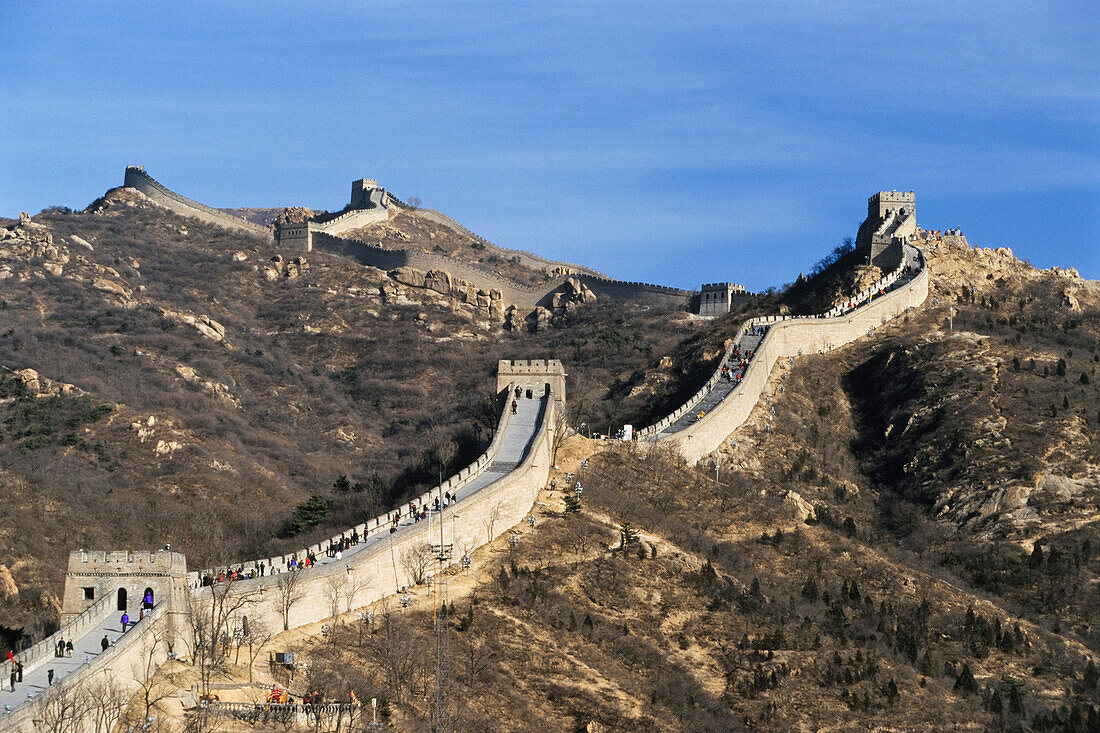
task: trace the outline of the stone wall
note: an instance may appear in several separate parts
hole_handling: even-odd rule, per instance
[[[147,174],[142,166],[127,166],[123,186],[138,190],[155,202],[179,214],[197,219],[212,224],[261,236],[269,239],[273,237],[270,228],[260,226],[184,197],[168,189]]]
[[[155,669],[167,660],[168,641],[174,637],[185,636],[184,630],[173,625],[179,622],[168,611],[168,604],[163,601],[112,646],[97,656],[92,664],[85,664],[54,684],[53,688],[32,702],[21,706],[11,713],[0,718],[3,730],[12,733],[38,733],[44,729],[41,722],[50,717],[43,714],[43,708],[59,695],[72,695],[74,691],[107,675],[110,682],[124,687],[130,695],[136,692],[145,669]],[[68,723],[55,729],[72,733],[95,733],[106,728],[97,725],[90,712],[73,721],[71,714],[63,719]]]
[[[753,324],[768,325],[769,329],[740,385],[715,408],[690,426],[663,439],[677,448],[689,462],[695,462],[718,449],[728,436],[745,423],[766,388],[771,369],[779,358],[810,353],[821,353],[844,345],[870,332],[909,309],[923,303],[928,296],[929,274],[925,266],[912,281],[843,316],[828,318],[794,318],[783,320],[757,319]]]
[[[298,578],[299,598],[290,609],[287,627],[292,628],[321,621],[331,616],[330,586],[337,584],[344,588],[358,587],[358,592],[349,602],[345,594],[339,601],[339,612],[362,607],[415,585],[402,561],[403,552],[413,552],[427,544],[439,544],[439,528],[443,527],[444,543],[454,546],[448,565],[507,532],[530,513],[538,491],[546,485],[552,460],[553,437],[557,404],[552,397],[543,401],[540,427],[524,460],[517,468],[500,479],[434,516],[430,528],[428,522],[420,522],[406,527],[342,563],[333,563],[303,572]],[[235,582],[229,592],[253,595],[253,602],[240,612],[251,620],[259,620],[273,629],[282,630],[283,622],[278,580],[286,574]],[[192,592],[193,603],[208,603],[212,587],[201,587]],[[425,585],[413,592],[427,592]]]

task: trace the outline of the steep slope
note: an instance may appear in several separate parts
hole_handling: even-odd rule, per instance
[[[606,387],[624,370],[640,368],[698,326],[692,316],[600,303],[576,310],[550,331],[508,333],[488,321],[486,311],[423,288],[406,287],[386,274],[334,256],[281,251],[271,242],[226,231],[169,213],[135,192],[119,188],[80,213],[50,212],[24,223],[5,222],[0,247],[0,367],[6,368],[0,401],[0,483],[7,499],[0,508],[4,563],[21,593],[0,601],[0,624],[38,629],[49,623],[67,552],[78,547],[157,547],[169,542],[198,567],[225,558],[263,554],[363,520],[433,481],[436,470],[425,463],[422,433],[433,426],[446,432],[459,447],[448,470],[474,457],[487,442],[496,412],[492,397],[497,359],[561,357],[570,364],[571,389],[588,396],[588,420],[615,419],[616,404],[605,399]],[[293,510],[316,491],[330,505],[300,537],[288,538]],[[350,477],[348,492],[332,489],[341,474]],[[14,373],[28,369],[38,374],[33,385]]]

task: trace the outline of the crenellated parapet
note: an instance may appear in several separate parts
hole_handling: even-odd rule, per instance
[[[181,215],[195,218],[208,223],[234,230],[250,233],[269,239],[273,236],[270,229],[205,205],[175,193],[154,179],[139,165],[131,165],[126,168],[123,187],[131,188],[139,191],[156,203]]]

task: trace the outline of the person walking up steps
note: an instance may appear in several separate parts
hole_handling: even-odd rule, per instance
[[[109,648],[110,644],[108,637],[105,634],[101,641],[101,650],[105,652]]]
[[[74,648],[73,643],[71,638],[66,641],[65,645],[66,657],[71,658]]]
[[[518,401],[514,400],[513,399],[511,406],[511,414],[517,414]]]
[[[127,629],[130,620],[128,614],[124,612],[122,615],[120,620],[123,633],[125,633]]]

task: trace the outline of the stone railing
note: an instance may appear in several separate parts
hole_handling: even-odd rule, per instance
[[[112,595],[106,594],[86,608],[81,614],[50,636],[31,647],[15,655],[15,659],[24,663],[24,673],[28,673],[44,661],[54,657],[56,653],[58,642],[63,639],[80,638],[90,629],[98,625],[113,612],[112,605],[115,600]]]
[[[324,232],[335,236],[342,232],[387,220],[391,214],[387,209],[380,207],[372,209],[354,209],[325,219],[311,220],[307,222],[310,232]]]
[[[914,261],[923,274],[925,270],[922,253],[911,245],[898,267],[850,300],[851,305],[839,306],[823,314],[807,316],[776,316],[754,317],[741,324],[737,334],[746,333],[748,329],[760,326],[771,328],[774,324],[789,322],[822,322],[843,317],[874,301],[875,296],[881,291],[883,297],[890,292],[896,282],[905,275],[908,269]],[[691,398],[675,411],[653,425],[639,431],[639,440],[654,440],[664,430],[697,406],[710,392],[723,376],[722,369],[738,346],[738,340],[734,339],[721,358],[715,371],[707,381]],[[727,397],[725,401],[738,398],[751,391],[750,374],[756,375],[760,370],[753,368],[764,348],[768,333],[762,341],[741,382]]]
[[[460,557],[508,532],[530,513],[537,494],[548,482],[559,405],[553,392],[539,400],[539,412],[535,432],[528,444],[524,458],[512,470],[440,511],[431,513],[431,522],[407,522],[355,552],[351,551],[340,561],[330,560],[310,569],[234,582],[225,586],[225,592],[245,596],[249,623],[258,622],[272,629],[293,628],[331,618],[335,610],[341,613],[360,608],[397,593],[417,594],[416,584],[427,580],[418,576],[409,561],[410,554],[426,559],[426,552],[431,554],[431,564],[420,568],[430,573],[457,562]],[[191,592],[191,603],[202,606],[213,596],[214,588],[200,587]],[[297,600],[291,608],[282,604],[287,587],[292,587]],[[445,558],[434,557],[441,541],[453,551]],[[182,647],[190,642],[180,639]]]
[[[205,222],[262,236],[269,239],[273,237],[272,230],[182,196],[169,189],[154,179],[141,166],[127,166],[123,185],[140,191],[154,201],[179,214],[199,219]]]
[[[313,703],[261,703],[204,701],[199,703],[199,707],[216,716],[236,719],[251,723],[276,723],[286,726],[296,723],[304,725],[314,721],[320,722],[340,717],[351,718],[362,711],[362,707],[356,704],[331,702]]]

